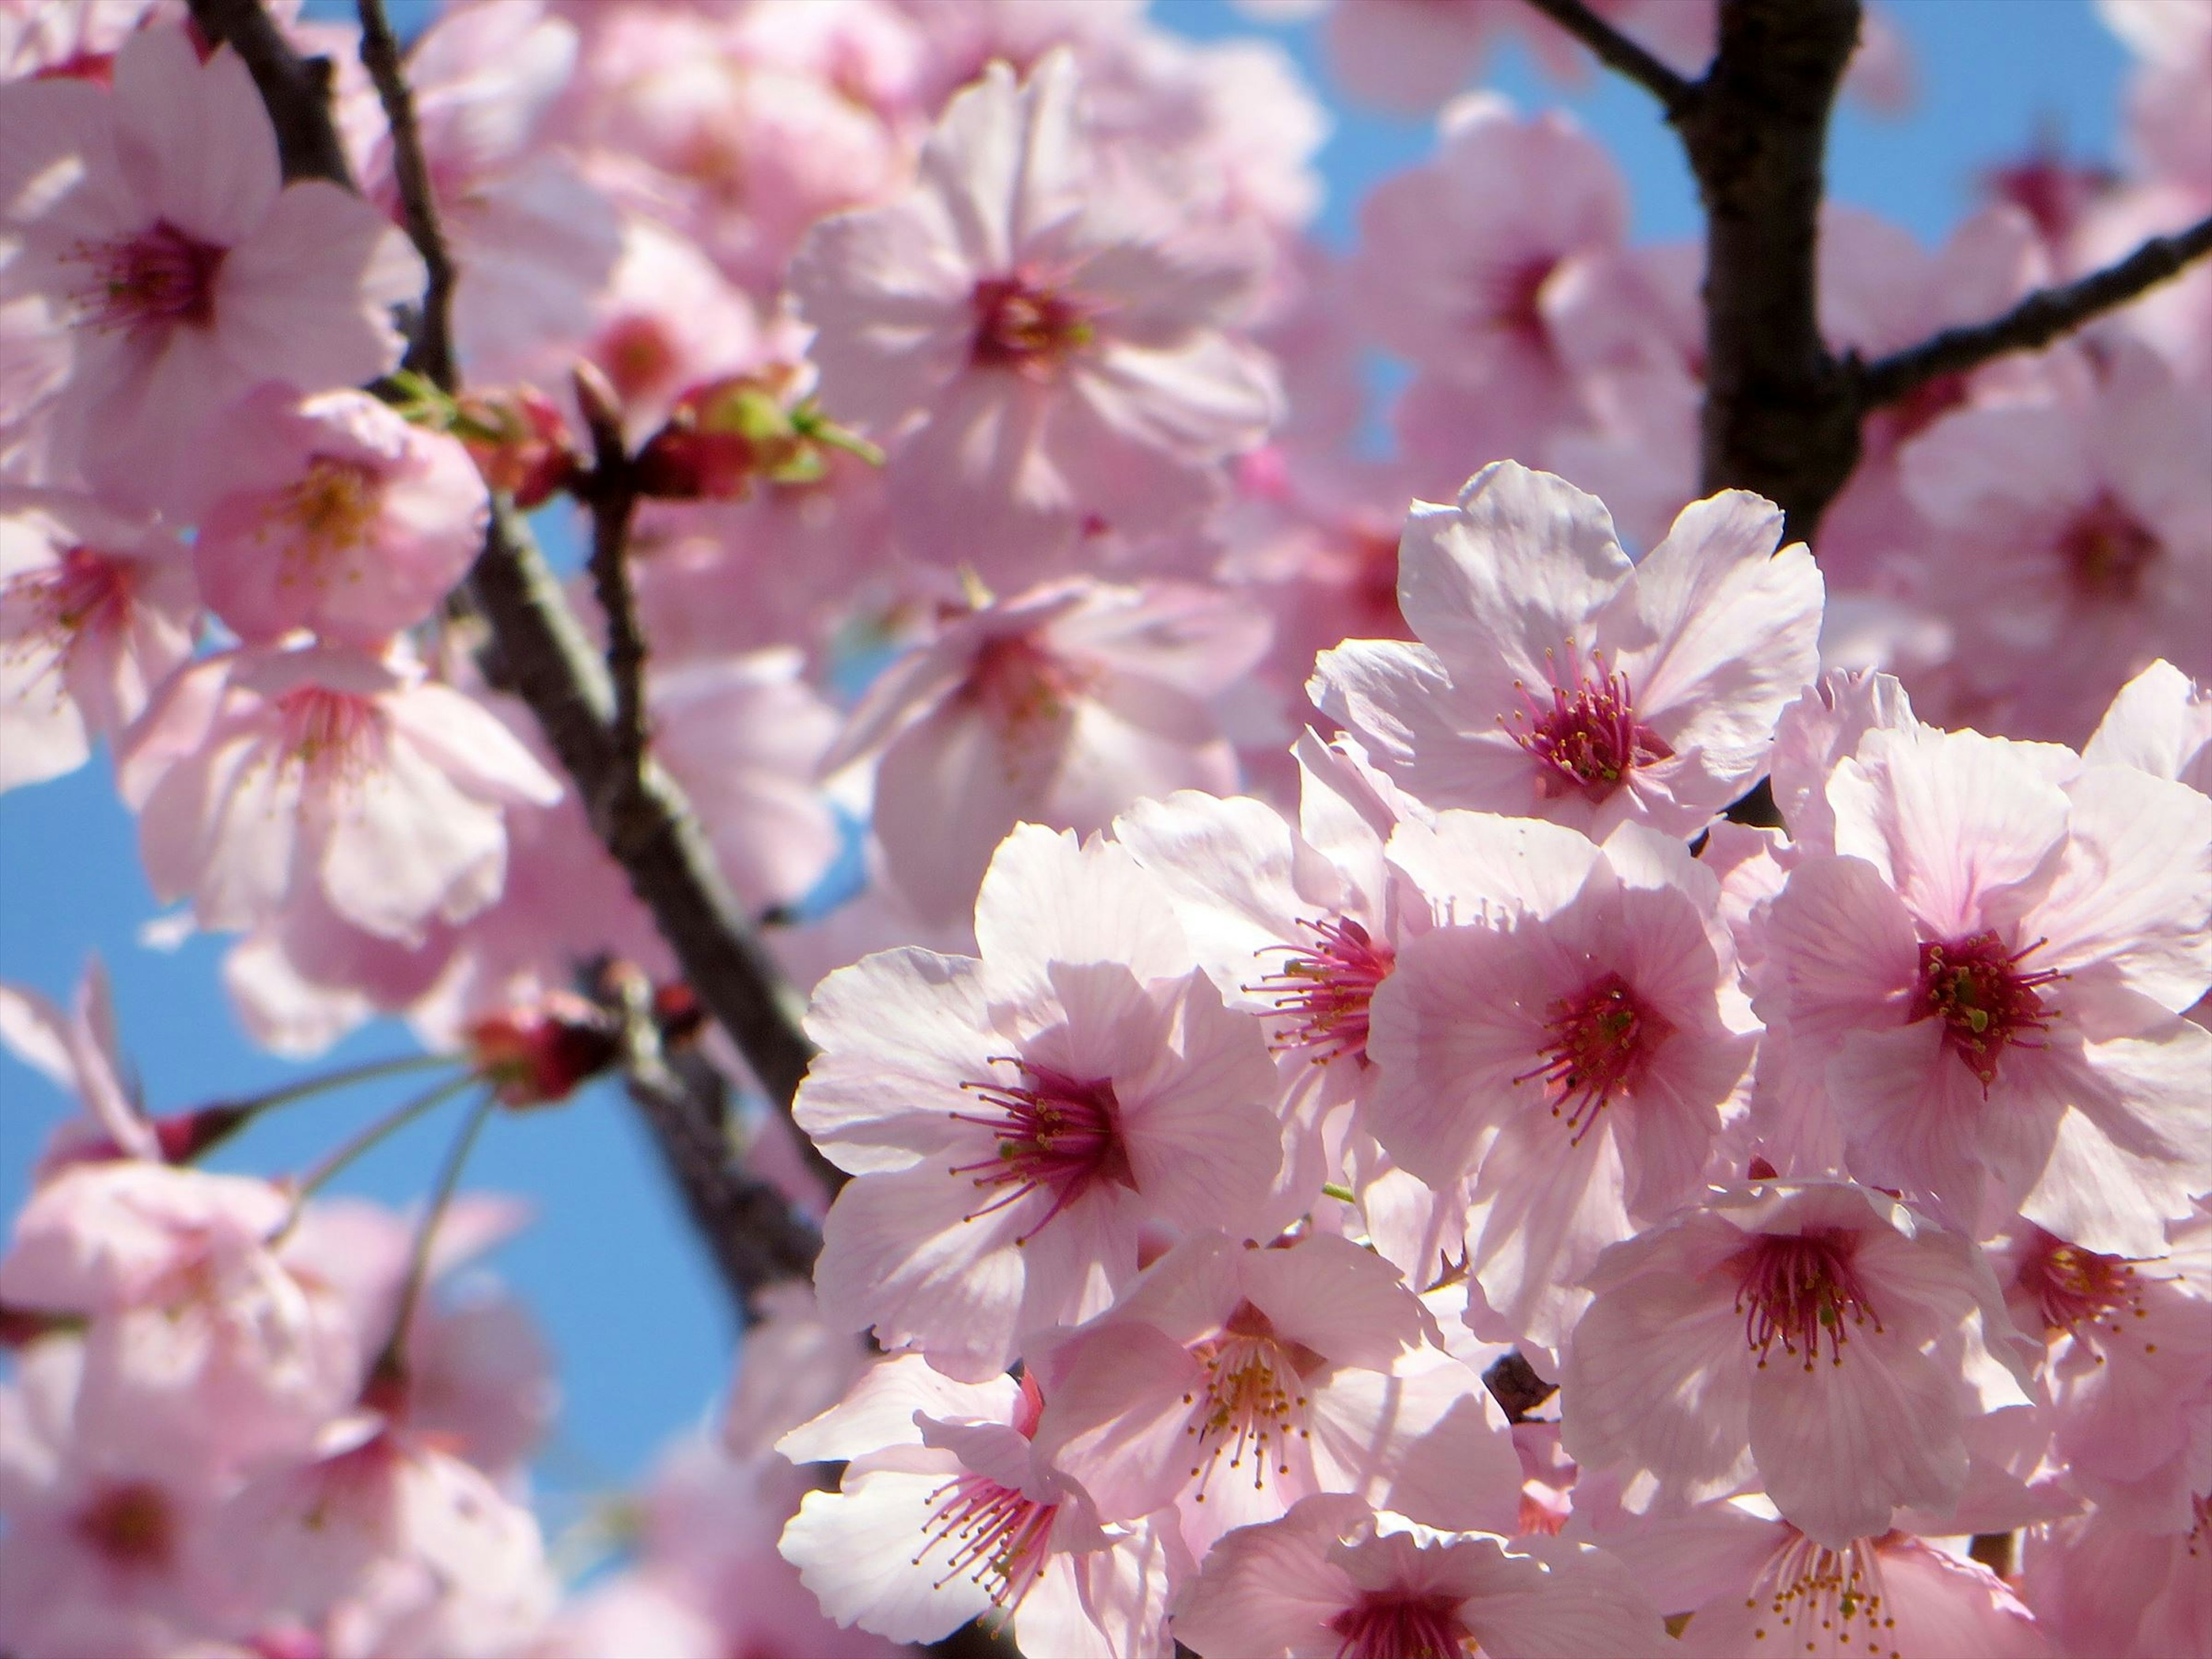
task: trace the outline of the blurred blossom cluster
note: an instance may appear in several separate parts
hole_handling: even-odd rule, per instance
[[[148,1115],[96,967],[69,1006],[0,986],[0,1041],[76,1097],[0,1256],[0,1649],[17,1659],[685,1659],[908,1652],[986,1616],[1033,1659],[1753,1655],[2212,1656],[2212,264],[2049,347],[1934,381],[1869,420],[1862,460],[1807,547],[1759,495],[1698,490],[1701,250],[1632,241],[1622,176],[1573,119],[1465,89],[1505,35],[1564,77],[1588,62],[1523,0],[1245,0],[1256,21],[1314,15],[1346,96],[1436,115],[1431,155],[1371,191],[1348,251],[1313,238],[1327,107],[1276,44],[1184,40],[1124,0],[456,0],[408,51],[425,163],[455,264],[456,394],[401,367],[426,270],[404,231],[393,143],[350,27],[273,10],[299,51],[326,56],[355,191],[286,174],[254,78],[173,0],[0,2],[0,790],[110,763],[156,894],[229,944],[225,986],[258,1043],[304,1059],[380,1014],[403,1018],[443,1073],[404,1114],[473,1090],[511,1111],[552,1103],[621,1056],[585,963],[671,986],[678,967],[528,710],[500,687],[465,581],[496,513],[580,520],[596,417],[617,419],[642,493],[629,540],[651,744],[809,1012],[818,1056],[787,1119],[761,1109],[746,1157],[823,1234],[816,1278],[765,1291],[720,1418],[594,1525],[620,1565],[580,1576],[534,1519],[527,1470],[556,1395],[528,1315],[470,1261],[525,1221],[517,1203],[443,1191],[412,1218],[326,1193],[327,1168],[216,1176],[197,1161],[280,1097]],[[2212,3],[2100,0],[2135,59],[2124,172],[2024,156],[1937,250],[1860,210],[1825,210],[1819,289],[1830,344],[1872,358],[1972,322],[2212,211]],[[1601,0],[1595,9],[1692,75],[1713,46],[1707,0]],[[1880,106],[1905,94],[1899,41],[1871,15],[1846,88]],[[1364,405],[1376,354],[1404,364],[1380,443]]]

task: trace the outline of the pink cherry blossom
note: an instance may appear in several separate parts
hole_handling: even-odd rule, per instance
[[[801,653],[787,647],[705,660],[655,672],[647,690],[659,754],[699,811],[732,884],[749,905],[789,904],[805,896],[838,855],[842,833],[829,799],[815,784],[815,774],[837,732],[837,715],[803,678]]]
[[[1320,657],[1310,691],[1320,708],[1361,734],[1386,770],[1431,807],[1464,806],[1551,818],[1601,836],[1631,818],[1672,834],[1692,836],[1764,771],[1776,717],[1814,674],[1822,589],[1810,555],[1800,545],[1775,555],[1781,520],[1772,506],[1744,492],[1726,492],[1685,509],[1667,539],[1637,566],[1620,550],[1603,505],[1553,476],[1500,461],[1470,480],[1455,507],[1415,503],[1401,547],[1400,604],[1422,644],[1352,641]]]
[[[1024,1358],[1044,1381],[1048,1401],[1036,1437],[1050,1465],[1076,1480],[1107,1519],[1132,1521],[1174,1505],[1187,1543],[1198,1553],[1235,1527],[1279,1518],[1300,1499],[1320,1492],[1350,1492],[1439,1527],[1510,1529],[1519,1512],[1520,1468],[1504,1421],[1474,1370],[1443,1352],[1419,1301],[1384,1260],[1343,1239],[1317,1235],[1262,1249],[1214,1235],[1188,1240],[1168,1252],[1106,1313],[1079,1329],[1027,1345]]]
[[[871,956],[817,987],[807,1028],[823,1050],[798,1097],[793,1116],[830,1160],[854,1175],[829,1213],[816,1279],[825,1314],[851,1326],[872,1325],[887,1347],[918,1346],[947,1374],[981,1379],[1005,1368],[1024,1332],[1096,1315],[1135,1276],[1145,1229],[1243,1230],[1267,1194],[1279,1161],[1275,1076],[1258,1023],[1224,1004],[1196,965],[1168,903],[1121,848],[1023,825],[999,851],[976,902],[980,960],[906,949]]]
[[[0,1266],[0,1300],[16,1307],[86,1319],[85,1377],[76,1411],[88,1425],[107,1413],[152,1425],[222,1466],[297,1449],[358,1382],[360,1335],[338,1297],[280,1259],[266,1243],[292,1206],[283,1193],[263,1182],[125,1158],[69,1166],[41,1186],[17,1218],[14,1238]]]
[[[204,486],[209,501],[193,548],[194,568],[208,605],[247,644],[267,644],[306,627],[328,642],[371,647],[428,616],[481,552],[489,504],[483,479],[459,440],[413,425],[373,397],[345,390],[295,401],[282,392],[252,398],[227,422]]]
[[[417,940],[434,917],[454,921],[481,910],[499,895],[507,855],[501,809],[508,804],[549,805],[560,793],[553,779],[486,709],[459,691],[431,682],[406,658],[318,647],[301,650],[247,650],[204,659],[174,679],[136,732],[120,769],[123,793],[141,813],[141,844],[154,886],[166,901],[190,896],[202,927],[242,928],[276,915],[299,890],[313,886],[343,920],[384,938]]]
[[[191,493],[209,425],[224,407],[264,380],[283,380],[308,393],[364,382],[396,365],[401,349],[389,309],[420,295],[423,267],[403,234],[359,199],[321,179],[282,185],[274,133],[246,68],[234,52],[220,49],[202,64],[183,28],[168,25],[133,34],[116,56],[112,94],[77,82],[20,82],[0,93],[0,129],[45,131],[42,142],[67,163],[47,171],[40,191],[15,198],[0,230],[18,249],[4,279],[8,294],[41,293],[65,308],[74,358],[69,383],[46,413],[114,504],[145,507]]]
[[[9,490],[0,494],[0,790],[59,775],[83,763],[94,738],[117,736],[144,710],[153,689],[190,657],[198,611],[187,554],[173,534],[146,519],[111,511],[93,496],[58,491]]]
[[[1368,1121],[1377,1140],[1406,1169],[1441,1194],[1472,1176],[1468,1267],[1490,1304],[1516,1334],[1547,1346],[1559,1342],[1587,1298],[1577,1287],[1604,1249],[1698,1196],[1721,1124],[1721,1111],[1752,1063],[1751,1022],[1733,985],[1734,961],[1713,877],[1680,846],[1635,824],[1622,825],[1601,848],[1575,831],[1537,822],[1448,811],[1432,829],[1405,824],[1393,836],[1392,854],[1443,916],[1461,919],[1407,940],[1374,1000],[1369,1048],[1382,1075]]]
[[[1263,356],[1230,334],[1245,273],[1157,240],[1155,225],[1092,190],[1077,111],[1074,60],[1049,55],[1021,85],[1000,64],[952,102],[925,150],[916,191],[889,206],[829,219],[815,228],[793,262],[793,285],[803,316],[818,331],[812,349],[829,407],[870,428],[890,451],[887,484],[905,541],[921,554],[945,563],[970,562],[994,577],[1016,560],[1056,560],[1089,530],[1154,532],[1194,516],[1223,494],[1222,460],[1261,441],[1275,414],[1276,388]]]
[[[2193,602],[2212,563],[2212,483],[2197,463],[2212,443],[2212,418],[2154,354],[2136,345],[2117,353],[2093,396],[2069,401],[2016,402],[1960,410],[1927,429],[1899,458],[1906,494],[1939,533],[1929,566],[1929,602],[1957,630],[1956,669],[1966,687],[1995,711],[1981,723],[2009,735],[2079,743],[2118,687],[2161,655],[2191,675],[2212,673],[2212,655]]]
[[[2088,763],[2129,765],[2155,776],[2179,781],[2201,793],[2212,794],[2212,694],[2161,658],[2122,687],[2081,752]]]
[[[2212,1655],[2212,1577],[2203,1570],[2208,1551],[2212,1551],[2212,1492],[2200,1487],[2189,1530],[2144,1533],[2100,1511],[2028,1532],[2023,1554],[2023,1590],[2030,1606],[2067,1653],[2112,1656],[2112,1659],[2206,1659]]]
[[[96,955],[88,962],[67,1013],[30,987],[0,982],[0,1045],[78,1101],[83,1116],[70,1128],[92,1143],[131,1158],[160,1158],[161,1148],[154,1126],[145,1117],[136,1079],[120,1053],[110,982],[104,965]]]
[[[1757,1005],[1770,1025],[1788,1030],[1792,1065],[1760,1080],[1784,1093],[1768,1109],[1833,1113],[1853,1176],[1901,1192],[1978,1237],[1999,1231],[2014,1207],[2059,1237],[2093,1250],[2139,1256],[2163,1248],[2165,1220],[2188,1213],[2190,1196],[2212,1181],[2212,1152],[2198,1128],[2211,1036],[2179,1018],[2212,982],[2206,932],[2212,809],[2196,792],[2123,766],[2084,767],[2069,752],[1920,727],[1869,731],[1828,782],[1836,853],[1802,860],[1775,900]]]
[[[1465,477],[1470,466],[1516,455],[1546,460],[1551,433],[1577,418],[1577,393],[1553,321],[1556,305],[1582,265],[1609,258],[1626,240],[1627,194],[1610,157],[1567,116],[1550,112],[1522,122],[1502,98],[1478,94],[1450,105],[1440,123],[1439,153],[1430,164],[1380,185],[1362,205],[1362,247],[1351,275],[1381,342],[1418,368],[1398,414],[1399,428],[1413,457],[1443,482]]]
[[[1435,1530],[1341,1494],[1308,1497],[1279,1522],[1239,1529],[1214,1547],[1178,1608],[1173,1626],[1178,1639],[1207,1659],[1398,1659],[1401,1656],[1475,1650],[1503,1659],[1618,1659],[1662,1651],[1668,1642],[1658,1614],[1617,1565],[1588,1546]]]
[[[556,1589],[535,1519],[475,1468],[370,1413],[336,1418],[319,1433],[311,1455],[253,1478],[228,1504],[218,1523],[266,1623],[301,1627],[319,1634],[325,1652],[410,1652],[486,1659],[512,1652],[551,1611]]]
[[[1236,755],[1207,700],[1226,690],[1265,651],[1266,623],[1225,593],[1173,583],[1122,588],[1085,580],[1048,585],[951,618],[933,641],[887,668],[862,702],[824,766],[831,769],[878,752],[874,828],[893,879],[925,920],[946,920],[964,911],[994,849],[1018,822],[1033,822],[1085,834],[1102,830],[1138,798],[1192,787],[1227,793],[1237,781]]]
[[[796,1462],[848,1459],[838,1492],[809,1493],[780,1545],[831,1617],[895,1639],[932,1642],[994,1607],[1007,1610],[1021,1650],[1084,1659],[1164,1659],[1172,1650],[1164,1630],[1172,1546],[1151,1526],[1105,1530],[1080,1488],[1052,1469],[1032,1441],[1044,1400],[1034,1378],[963,1383],[939,1376],[917,1356],[884,1360],[836,1408],[783,1437],[778,1449]]]
[[[1831,1551],[1887,1531],[1901,1506],[1942,1507],[1959,1497],[1968,1474],[1965,1422],[1986,1407],[2021,1402],[2029,1366],[1988,1266],[1968,1239],[1935,1228],[1882,1195],[1846,1184],[1808,1182],[1729,1188],[1697,1209],[1607,1250],[1588,1281],[1596,1297],[1571,1334],[1561,1386],[1564,1443],[1584,1469],[1611,1465],[1648,1476],[1660,1495],[1700,1501],[1760,1480],[1785,1519]]]

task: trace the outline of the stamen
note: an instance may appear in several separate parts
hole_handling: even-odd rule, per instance
[[[1319,1356],[1279,1337],[1266,1316],[1249,1303],[1240,1303],[1225,1323],[1222,1334],[1193,1351],[1206,1371],[1205,1383],[1183,1399],[1192,1408],[1183,1432],[1194,1441],[1190,1477],[1200,1484],[1195,1502],[1205,1502],[1205,1488],[1227,1451],[1229,1470],[1238,1470],[1250,1459],[1254,1490],[1263,1490],[1270,1474],[1280,1477],[1291,1472],[1287,1455],[1293,1439],[1310,1437],[1300,1419],[1308,1402],[1303,1375],[1322,1363]]]
[[[1074,301],[1040,284],[1030,272],[1018,271],[1009,276],[979,279],[971,297],[977,320],[971,350],[972,362],[980,366],[1012,369],[1031,379],[1046,379],[1060,362],[1095,338],[1095,328]]]
[[[946,1570],[933,1586],[939,1589],[964,1575],[986,1589],[995,1604],[1005,1610],[1017,1607],[1036,1581],[1047,1554],[1045,1547],[1056,1512],[1056,1506],[1042,1504],[983,1476],[969,1473],[933,1492],[931,1514],[924,1527],[926,1543],[910,1562],[919,1567],[935,1550],[946,1550]]]
[[[1550,707],[1541,705],[1516,681],[1524,707],[1513,714],[1510,725],[1502,714],[1499,724],[1540,764],[1539,793],[1547,799],[1580,792],[1595,803],[1613,794],[1636,769],[1672,757],[1673,749],[1635,714],[1632,689],[1626,675],[1606,670],[1601,653],[1591,651],[1587,673],[1577,665],[1572,683],[1561,683],[1550,651],[1546,654],[1552,681]]]
[[[149,325],[209,326],[214,320],[214,288],[228,249],[201,242],[162,220],[146,230],[113,242],[79,245],[68,257],[89,268],[91,282],[79,295],[91,325],[102,329],[129,329]]]
[[[1647,1009],[1619,974],[1608,974],[1579,994],[1559,1000],[1552,1006],[1547,1024],[1549,1038],[1540,1065],[1515,1077],[1516,1084],[1540,1079],[1554,1091],[1551,1115],[1563,1115],[1571,1132],[1570,1146],[1577,1146],[1617,1095],[1634,1085],[1658,1047],[1672,1034],[1671,1025]]]
[[[1016,1056],[994,1056],[994,1063],[1009,1063],[1030,1081],[1021,1085],[971,1082],[961,1085],[998,1114],[993,1117],[952,1113],[955,1121],[988,1129],[998,1139],[993,1159],[951,1168],[950,1174],[970,1176],[976,1188],[1010,1188],[963,1218],[973,1221],[1040,1190],[1051,1194],[1050,1207],[1015,1242],[1024,1244],[1075,1200],[1103,1181],[1133,1188],[1135,1183],[1118,1130],[1118,1104],[1110,1079],[1082,1082]]]
[[[1754,1624],[1754,1640],[1775,1642],[1775,1651],[1793,1651],[1800,1640],[1806,1652],[1860,1648],[1874,1659],[1887,1650],[1887,1659],[1901,1659],[1880,1563],[1880,1540],[1857,1539],[1839,1552],[1820,1545],[1793,1531],[1761,1573],[1745,1606],[1755,1612],[1765,1603],[1767,1622]]]
[[[1460,1601],[1443,1595],[1417,1596],[1370,1591],[1363,1593],[1358,1602],[1330,1620],[1328,1628],[1341,1638],[1335,1659],[1457,1659],[1470,1650],[1473,1638],[1460,1615]]]
[[[1855,1273],[1856,1234],[1830,1230],[1799,1235],[1762,1234],[1729,1261],[1739,1278],[1735,1309],[1745,1316],[1747,1340],[1764,1370],[1771,1347],[1778,1340],[1787,1354],[1802,1357],[1803,1370],[1812,1371],[1824,1335],[1832,1364],[1840,1365],[1850,1325],[1884,1329]]]
[[[2021,962],[2045,942],[2040,939],[2016,953],[2007,951],[1996,933],[1986,932],[1960,940],[1923,942],[1920,948],[1920,974],[1910,1015],[1912,1021],[1937,1017],[1945,1022],[1944,1042],[1982,1083],[1985,1094],[1995,1081],[1999,1054],[2008,1043],[2031,1048],[2042,1046],[2029,1037],[2047,1029],[2054,1013],[2039,995],[2042,989],[2068,976],[2057,970],[2024,970]]]
[[[1386,940],[1378,940],[1358,920],[1340,918],[1331,920],[1302,920],[1299,925],[1316,937],[1312,946],[1275,946],[1289,957],[1284,967],[1244,990],[1272,995],[1276,1008],[1295,1022],[1274,1043],[1277,1048],[1310,1050],[1316,1065],[1349,1056],[1363,1067],[1369,1064],[1366,1053],[1372,993],[1392,969],[1395,949]]]

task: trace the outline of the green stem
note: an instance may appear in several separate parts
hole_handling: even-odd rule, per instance
[[[399,1056],[365,1062],[325,1073],[236,1102],[217,1103],[249,1115],[322,1092],[389,1076],[462,1063],[453,1054],[429,1054]]]
[[[379,1381],[404,1379],[404,1337],[426,1279],[435,1234],[456,1189],[461,1174],[475,1143],[496,1104],[496,1097],[488,1090],[472,1106],[449,1151],[414,1239],[406,1274],[402,1283],[391,1334],[369,1370],[372,1389]]]
[[[1358,1202],[1356,1194],[1348,1187],[1334,1183],[1325,1183],[1322,1190],[1324,1195],[1336,1199],[1346,1204],[1355,1205]]]
[[[295,1194],[292,1207],[270,1241],[272,1244],[288,1235],[297,1223],[308,1200],[340,1171],[392,1134],[457,1094],[481,1081],[472,1072],[444,1079],[394,1110],[374,1120],[330,1153],[302,1179]]]

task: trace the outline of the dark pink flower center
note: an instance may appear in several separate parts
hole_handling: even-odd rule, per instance
[[[76,1516],[75,1532],[100,1557],[118,1566],[159,1569],[170,1564],[177,1542],[176,1519],[166,1494],[156,1486],[145,1482],[124,1482],[107,1487]]]
[[[132,561],[112,558],[81,544],[67,549],[54,565],[23,572],[0,587],[0,592],[25,605],[32,620],[32,633],[19,644],[39,643],[55,655],[58,667],[64,668],[78,643],[88,635],[116,636],[126,627],[137,583]]]
[[[2042,988],[2064,977],[2059,971],[2028,971],[2021,964],[2042,940],[2018,952],[2008,951],[1996,933],[1986,932],[1959,940],[1923,942],[1920,947],[1920,972],[1910,1016],[1914,1021],[1935,1017],[1945,1022],[1944,1042],[1989,1089],[1996,1079],[1998,1055],[2008,1044],[2034,1048],[2033,1035],[2047,1029],[2052,1012],[2040,996]]]
[[[1039,284],[1027,273],[1018,271],[1009,276],[979,279],[971,297],[976,322],[971,348],[971,360],[979,366],[1012,369],[1040,378],[1095,337],[1095,330],[1081,307],[1067,297]]]
[[[1548,354],[1552,345],[1549,326],[1541,309],[1541,293],[1559,266],[1559,260],[1549,255],[1538,255],[1480,272],[1470,287],[1482,305],[1480,326],[1512,337],[1520,343]]]
[[[215,284],[228,249],[198,240],[163,220],[131,237],[83,249],[79,256],[91,267],[94,285],[88,296],[93,319],[99,325],[119,328],[167,325],[209,326],[214,319]]]
[[[301,477],[280,493],[270,508],[270,518],[287,532],[283,580],[316,579],[329,559],[360,547],[367,538],[380,509],[384,482],[372,469],[358,461],[325,455],[313,456]]]
[[[2124,1309],[2137,1319],[2147,1317],[2134,1262],[2128,1259],[2100,1254],[2037,1231],[2036,1247],[2028,1254],[2020,1271],[2020,1283],[2037,1301],[2047,1333],[2075,1332],[2084,1322],[2117,1335],[2125,1328],[2117,1316]]]
[[[1287,1455],[1293,1439],[1310,1437],[1302,1417],[1308,1402],[1304,1378],[1325,1363],[1318,1353],[1279,1336],[1267,1316],[1248,1302],[1239,1302],[1218,1334],[1192,1351],[1205,1370],[1205,1382],[1182,1398],[1192,1409],[1183,1431],[1193,1442],[1190,1477],[1201,1484],[1195,1502],[1205,1502],[1204,1486],[1227,1453],[1227,1468],[1234,1473],[1250,1462],[1255,1490],[1264,1487],[1268,1475],[1290,1474]]]
[[[1644,1004],[1620,975],[1609,973],[1577,994],[1557,1000],[1549,1012],[1542,1064],[1515,1078],[1516,1083],[1541,1078],[1553,1091],[1552,1115],[1564,1117],[1572,1133],[1570,1145],[1577,1145],[1617,1094],[1634,1086],[1658,1047],[1672,1034],[1672,1027]]]
[[[961,1085],[994,1111],[992,1116],[954,1114],[957,1121],[986,1128],[997,1139],[996,1155],[989,1160],[952,1168],[951,1174],[969,1176],[978,1189],[1007,1188],[965,1218],[972,1220],[1006,1206],[1034,1192],[1049,1195],[1049,1208],[1017,1242],[1026,1243],[1068,1206],[1099,1183],[1110,1182],[1133,1189],[1135,1184],[1118,1126],[1119,1105],[1110,1080],[1080,1081],[1019,1058],[1001,1056],[995,1060],[1014,1066],[1026,1083],[969,1082]]]
[[[1006,635],[989,640],[976,652],[959,696],[981,709],[1004,734],[1042,734],[1069,717],[1073,703],[1091,682],[1092,676],[1026,635]]]
[[[944,1551],[945,1572],[935,1583],[939,1589],[963,1575],[984,1589],[1001,1608],[1016,1607],[1034,1583],[1047,1555],[1046,1545],[1057,1507],[1041,1504],[983,1476],[969,1473],[933,1492],[929,1516],[924,1526],[926,1542],[911,1563],[919,1567],[934,1553]]]
[[[1757,1613],[1764,1605],[1765,1620],[1754,1622],[1753,1639],[1769,1643],[1778,1654],[1797,1650],[1796,1638],[1803,1638],[1804,1651],[1880,1654],[1887,1650],[1895,1659],[1895,1620],[1886,1595],[1879,1558],[1880,1540],[1858,1539],[1839,1552],[1812,1541],[1793,1529],[1762,1571],[1745,1606]]]
[[[1524,705],[1507,727],[1512,737],[1540,765],[1539,793],[1547,799],[1579,792],[1595,803],[1608,798],[1636,769],[1673,757],[1672,748],[1635,714],[1632,687],[1625,675],[1606,672],[1597,653],[1592,653],[1588,674],[1578,670],[1571,686],[1553,681],[1548,708],[1516,682]]]
[[[378,761],[384,737],[385,716],[371,698],[310,684],[285,692],[275,701],[280,720],[279,746],[285,763],[322,781],[353,781]]]
[[[1745,1316],[1747,1342],[1765,1370],[1771,1348],[1778,1341],[1787,1354],[1802,1358],[1803,1369],[1812,1370],[1821,1341],[1826,1339],[1832,1363],[1839,1365],[1850,1325],[1883,1328],[1854,1271],[1856,1235],[1838,1230],[1824,1230],[1800,1235],[1759,1235],[1729,1260],[1739,1284],[1735,1305]]]
[[[1272,995],[1275,1006],[1292,1022],[1278,1046],[1308,1050],[1317,1065],[1347,1055],[1364,1066],[1373,991],[1391,971],[1395,951],[1387,940],[1376,939],[1363,924],[1348,917],[1328,921],[1305,920],[1299,923],[1315,937],[1312,945],[1274,947],[1287,954],[1285,965],[1247,989]]]
[[[2136,519],[2109,491],[2102,492],[2072,520],[2060,535],[2057,548],[2071,584],[2079,596],[2094,600],[2126,602],[2139,599],[2146,572],[2162,555],[2163,546],[2158,536]]]
[[[1458,1659],[1468,1651],[1474,1639],[1460,1614],[1461,1601],[1443,1595],[1415,1596],[1364,1591],[1358,1602],[1330,1620],[1328,1628],[1341,1638],[1336,1659]]]

